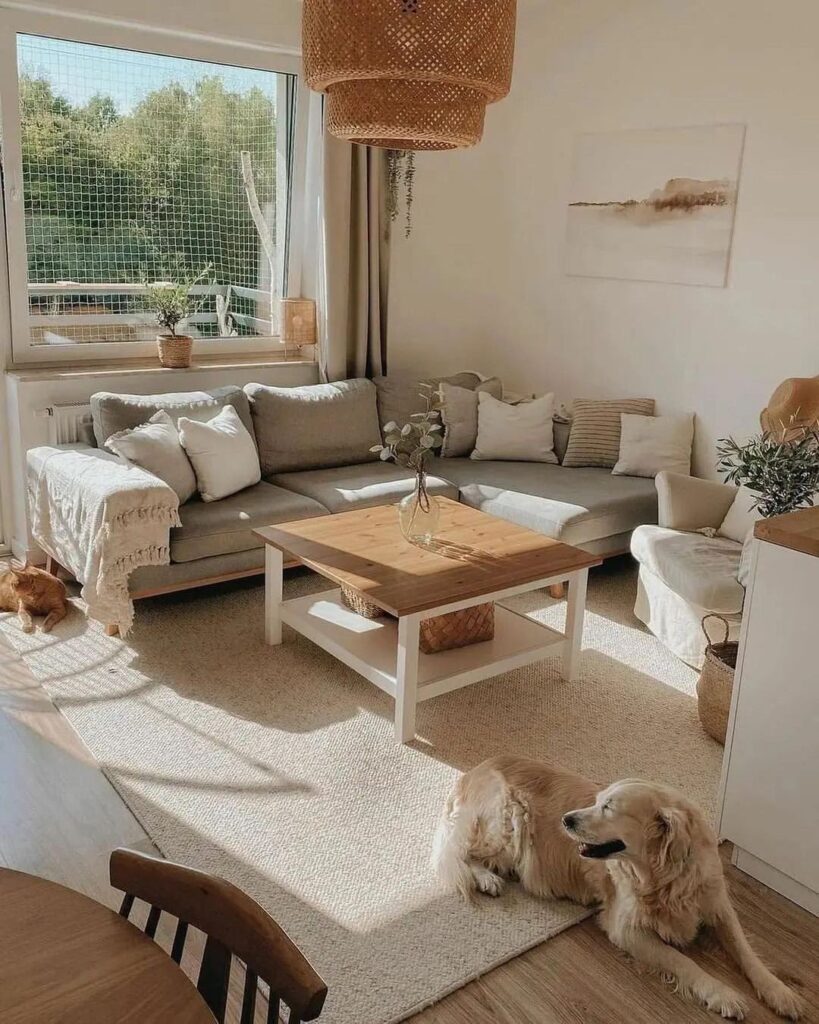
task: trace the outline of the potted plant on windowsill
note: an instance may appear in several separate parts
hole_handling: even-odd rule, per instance
[[[161,366],[169,368],[185,368],[191,365],[193,339],[190,335],[178,333],[178,329],[193,315],[197,312],[203,303],[205,296],[197,298],[192,295],[192,288],[201,281],[210,268],[206,268],[197,277],[188,281],[167,281],[147,283],[145,305],[153,314],[159,326],[166,330],[157,336],[157,348]]]

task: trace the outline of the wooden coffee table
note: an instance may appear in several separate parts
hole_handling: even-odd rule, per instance
[[[395,738],[404,743],[414,738],[416,703],[560,653],[565,678],[573,679],[581,646],[588,568],[601,563],[600,558],[456,502],[441,498],[441,527],[432,546],[413,546],[402,537],[395,506],[380,506],[267,527],[254,531],[266,544],[266,641],[273,646],[282,643],[282,622],[302,634],[395,698]],[[505,598],[567,580],[569,585],[565,633],[561,633],[497,603],[494,639],[458,649],[427,655],[419,651],[420,620],[489,601],[501,602]],[[286,601],[282,599],[284,554],[340,585],[354,589],[391,616],[373,620],[362,618],[342,603],[340,588]]]

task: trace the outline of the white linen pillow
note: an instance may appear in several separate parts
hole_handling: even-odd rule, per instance
[[[757,495],[745,486],[741,485],[723,521],[717,531],[717,535],[731,539],[744,545],[748,535],[752,531],[755,524],[762,516],[754,505]]]
[[[177,493],[180,504],[184,504],[196,493],[197,483],[193,468],[181,444],[179,434],[171,417],[163,410],[159,410],[144,424],[112,434],[105,442],[106,447],[129,463],[136,465],[162,480]]]
[[[188,455],[195,471],[198,488],[203,501],[208,502],[215,501],[240,491],[259,482],[261,478],[260,462],[255,442],[232,406],[228,405],[209,421],[202,422],[182,417],[178,421],[180,440]]]
[[[536,400],[515,405],[509,405],[482,391],[478,397],[478,429],[475,448],[469,457],[476,460],[500,460],[557,463],[557,457],[554,451],[553,427],[554,395],[550,393]]]
[[[612,470],[612,475],[627,475],[654,478],[661,470],[689,476],[694,427],[693,414],[657,417],[622,413],[619,459]]]

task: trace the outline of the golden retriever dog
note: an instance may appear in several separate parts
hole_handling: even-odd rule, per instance
[[[570,898],[585,905],[602,905],[600,922],[612,943],[674,982],[679,992],[727,1018],[742,1019],[747,1009],[743,996],[701,968],[679,949],[690,944],[703,926],[710,927],[753,986],[760,999],[781,1016],[798,1019],[801,1000],[764,965],[749,944],[728,896],[716,836],[699,809],[670,787],[629,779],[603,787],[581,777],[523,757],[501,756],[486,761],[464,775],[451,792],[434,840],[433,863],[442,880],[469,900],[478,891],[494,896],[501,894],[505,877],[516,877],[527,891],[538,897]]]

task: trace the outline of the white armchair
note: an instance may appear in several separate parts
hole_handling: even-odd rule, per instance
[[[638,590],[634,613],[673,653],[696,668],[702,665],[706,641],[701,628],[701,619],[708,613],[719,613],[729,622],[731,639],[738,638],[745,592],[737,577],[742,550],[742,544],[721,536],[710,537],[696,531],[709,527],[715,530],[720,526],[737,493],[737,487],[692,477],[662,472],[656,478],[659,503],[659,525],[642,525],[633,531],[630,551],[639,564]]]

